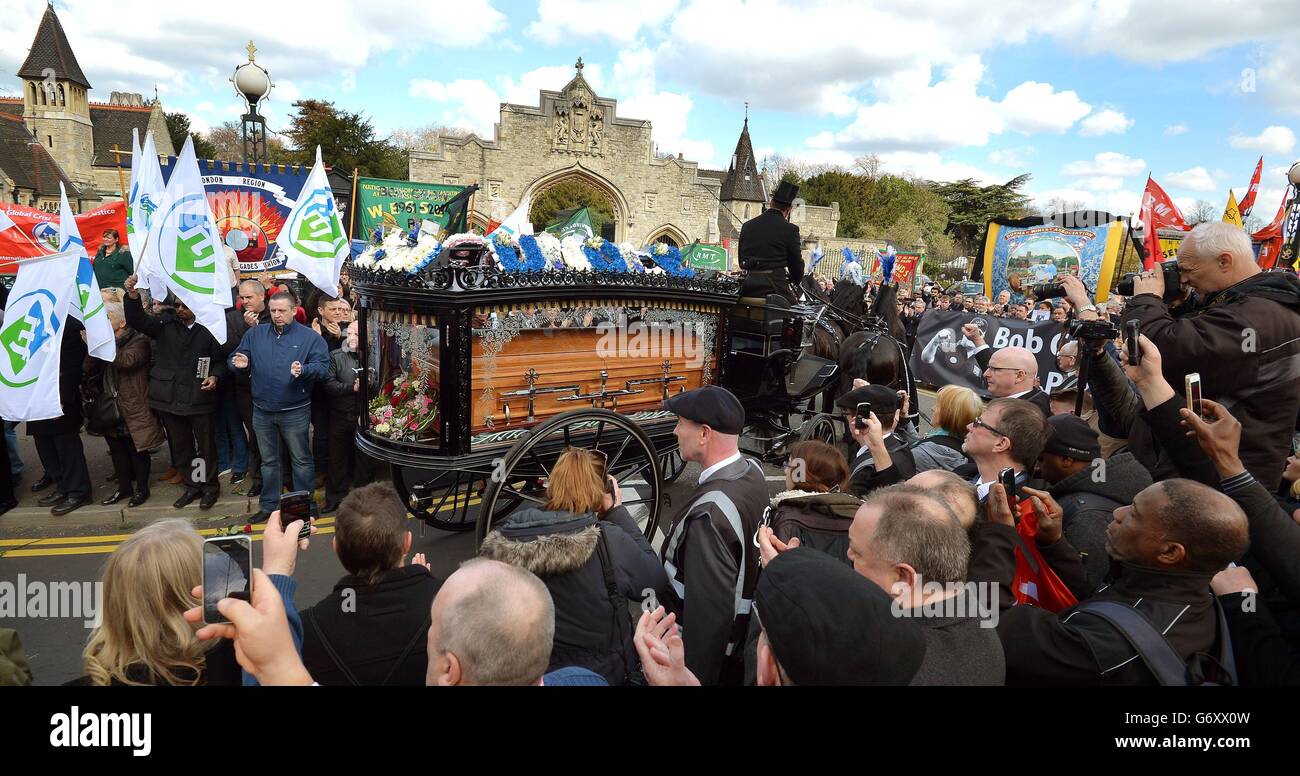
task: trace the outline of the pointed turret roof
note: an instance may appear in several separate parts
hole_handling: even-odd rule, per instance
[[[748,121],[746,117],[734,154],[721,187],[720,200],[734,200],[758,202],[767,202],[766,191],[756,162],[748,129]]]
[[[51,3],[47,8],[41,21],[27,57],[17,74],[21,78],[28,78],[38,80],[44,78],[47,70],[52,70],[56,79],[68,80],[80,85],[89,90],[91,86],[86,78],[79,65],[60,22]]]

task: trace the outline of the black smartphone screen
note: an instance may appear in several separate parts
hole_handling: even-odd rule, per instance
[[[203,542],[203,563],[204,623],[223,623],[228,621],[217,609],[218,602],[224,598],[237,598],[251,601],[251,541],[246,537],[231,537]]]
[[[1014,470],[1009,467],[1001,470],[999,474],[999,480],[1005,489],[1008,506],[1012,513],[1015,514],[1017,505],[1016,486],[1016,478]]]
[[[1141,351],[1139,339],[1140,322],[1136,320],[1130,320],[1125,323],[1125,342],[1128,355],[1129,364],[1136,366],[1141,364]]]
[[[297,491],[282,495],[280,503],[280,519],[282,529],[286,529],[289,524],[295,520],[300,519],[304,522],[299,534],[300,539],[310,537],[310,523],[312,502],[310,491]]]
[[[856,405],[856,410],[855,425],[860,430],[865,430],[867,427],[866,421],[870,416],[872,412],[872,404],[869,402],[861,402]]]

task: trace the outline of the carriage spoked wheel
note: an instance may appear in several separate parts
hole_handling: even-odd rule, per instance
[[[802,424],[798,431],[798,441],[821,441],[834,446],[841,435],[839,422],[834,416],[828,413],[817,413]]]
[[[485,475],[459,471],[438,471],[393,465],[393,484],[403,502],[413,515],[432,527],[453,532],[471,531],[478,517],[478,509],[471,514],[471,507],[481,507],[482,496],[489,478]],[[498,518],[517,507],[520,501],[511,495],[497,502]],[[527,483],[520,483],[521,490],[527,488]]]
[[[686,462],[681,457],[679,449],[674,449],[668,453],[661,456],[660,466],[662,470],[663,483],[673,483],[682,473],[686,467]]]
[[[532,429],[512,446],[500,461],[483,494],[476,534],[477,544],[481,543],[497,522],[517,506],[542,506],[545,501],[544,485],[556,460],[568,446],[605,452],[609,472],[620,484],[622,502],[648,539],[653,539],[658,523],[662,494],[662,461],[666,456],[658,452],[649,436],[634,422],[617,412],[591,408],[565,412]]]

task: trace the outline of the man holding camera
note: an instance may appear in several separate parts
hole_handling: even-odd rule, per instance
[[[1250,473],[1267,488],[1275,489],[1280,481],[1300,405],[1300,280],[1288,273],[1262,273],[1254,259],[1249,237],[1239,228],[1223,222],[1209,222],[1196,226],[1181,244],[1176,268],[1182,284],[1196,292],[1196,297],[1173,314],[1167,301],[1180,295],[1167,285],[1164,267],[1136,275],[1124,319],[1140,321],[1141,330],[1161,352],[1165,380],[1178,387],[1187,373],[1200,372],[1205,397],[1222,403],[1240,420],[1244,431],[1240,457]]]

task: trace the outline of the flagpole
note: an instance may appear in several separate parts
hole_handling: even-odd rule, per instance
[[[357,206],[357,192],[358,168],[354,167],[352,194],[350,202],[350,212],[348,236],[350,240],[355,238],[354,225],[355,227],[355,217]]]
[[[127,198],[126,190],[120,163],[121,161],[120,156],[124,153],[131,154],[131,152],[124,152],[120,150],[118,144],[113,144],[113,152],[115,156],[115,166],[117,170],[117,175],[119,179],[119,188],[124,200],[128,199]]]

